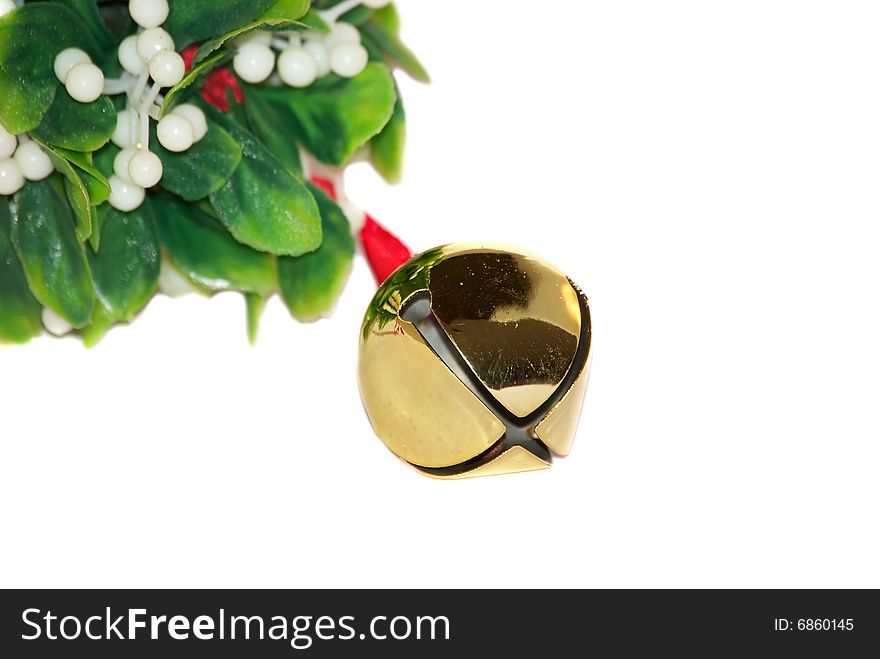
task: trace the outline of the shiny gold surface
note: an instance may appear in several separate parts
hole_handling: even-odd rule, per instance
[[[376,432],[390,450],[422,473],[437,478],[466,478],[547,468],[551,463],[551,452],[565,456],[571,447],[587,379],[591,330],[587,298],[562,274],[538,258],[517,250],[482,244],[457,244],[431,250],[410,260],[379,289],[366,314],[361,335],[359,378],[364,405]]]
[[[470,468],[466,468],[451,475],[441,475],[416,468],[416,470],[432,478],[443,480],[458,480],[526,472],[547,469],[551,467],[551,462],[540,458],[521,446],[514,445],[493,459]]]
[[[525,418],[548,400],[566,375],[576,352],[581,323],[577,294],[566,277],[549,266],[533,258],[515,253],[501,253],[496,250],[471,249],[449,256],[432,268],[430,278],[431,306],[437,319],[476,375],[498,401],[516,417]]]
[[[362,342],[360,358],[360,386],[363,400],[376,433],[397,456],[410,463],[430,468],[448,467],[464,462],[485,451],[502,437],[505,429],[498,419],[463,385],[437,357],[410,323],[400,321],[399,326],[387,332],[374,334],[369,342]]]
[[[535,428],[535,434],[553,453],[564,457],[569,454],[574,440],[589,379],[589,360],[574,383],[564,396],[557,404]]]

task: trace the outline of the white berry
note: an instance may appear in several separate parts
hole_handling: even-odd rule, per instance
[[[323,40],[307,40],[302,48],[310,54],[315,61],[317,69],[317,76],[322,77],[330,73],[330,66],[329,51]]]
[[[148,188],[154,186],[161,180],[163,171],[163,166],[161,161],[157,155],[145,149],[141,149],[132,156],[128,165],[128,172],[130,180],[136,184],[144,188]]]
[[[161,50],[149,60],[150,77],[162,87],[170,87],[176,85],[183,79],[185,72],[185,67],[183,59],[179,54],[171,50]]]
[[[17,145],[17,141],[15,136],[6,131],[4,127],[0,124],[0,160],[3,160],[12,156],[16,149]]]
[[[19,145],[15,153],[14,158],[18,164],[24,177],[29,180],[36,181],[43,180],[54,171],[54,167],[51,161],[47,155],[36,142],[28,141]]]
[[[303,88],[309,86],[315,81],[317,74],[317,64],[314,58],[303,48],[289,48],[282,52],[278,59],[278,72],[283,82],[289,86],[297,88]]]
[[[110,195],[108,200],[112,207],[123,212],[129,212],[136,209],[143,203],[145,196],[145,189],[133,183],[124,180],[115,175],[110,177],[109,181],[111,189]]]
[[[118,59],[122,67],[129,73],[138,77],[145,70],[146,64],[144,60],[140,55],[137,48],[138,39],[138,35],[133,34],[122,40],[118,48],[117,53]]]
[[[379,9],[389,5],[391,0],[361,0],[361,4],[371,9]]]
[[[111,141],[117,146],[121,148],[127,147],[131,145],[131,123],[132,119],[131,110],[122,110],[117,113],[116,127],[111,137]]]
[[[356,27],[348,23],[339,22],[334,25],[329,33],[325,35],[326,46],[331,50],[338,45],[345,43],[354,44],[361,44],[361,37],[360,33]]]
[[[59,52],[54,61],[54,72],[59,81],[64,84],[68,73],[75,65],[86,62],[91,62],[90,56],[85,52],[78,48],[68,48]]]
[[[56,336],[63,336],[71,332],[75,328],[68,321],[50,309],[44,308],[42,312],[42,323],[48,332]]]
[[[16,4],[11,0],[0,0],[0,17],[5,15],[15,9],[16,9]]]
[[[19,191],[24,185],[25,180],[19,164],[13,158],[9,158],[4,160],[0,160],[0,195],[10,195]]]
[[[249,43],[255,43],[267,46],[270,46],[273,40],[273,33],[269,31],[256,29],[246,33],[233,40],[233,43],[238,49]]]
[[[361,44],[343,43],[332,49],[330,56],[330,66],[332,71],[341,77],[351,78],[356,76],[364,70],[368,62],[369,56],[365,48]]]
[[[189,120],[193,127],[194,138],[194,142],[200,141],[206,134],[208,130],[207,121],[204,113],[198,106],[188,103],[184,103],[174,107],[171,114],[178,114]]]
[[[113,167],[115,175],[120,179],[127,182],[131,182],[129,174],[129,164],[136,151],[135,147],[129,146],[120,151],[115,157],[114,160]]]
[[[240,48],[234,58],[233,66],[236,73],[243,81],[254,84],[265,81],[271,74],[275,66],[275,57],[273,52],[268,46],[254,42],[247,43]]]
[[[72,67],[65,78],[65,87],[72,98],[81,103],[89,103],[98,99],[103,91],[104,77],[102,71],[95,65],[89,62],[82,62]]]
[[[169,12],[169,6],[167,0],[130,0],[129,5],[129,13],[132,19],[140,26],[146,28],[154,28],[164,23],[168,16]]]
[[[163,258],[161,262],[158,288],[160,292],[170,297],[178,297],[199,291],[190,280],[183,275],[171,262]]]
[[[190,148],[194,142],[194,128],[190,121],[183,116],[172,112],[161,120],[158,124],[157,129],[157,136],[161,145],[168,150],[174,152],[183,152]]]
[[[175,50],[175,45],[171,36],[162,28],[155,27],[144,30],[137,38],[136,47],[138,53],[145,62],[149,62],[149,60],[161,50]]]

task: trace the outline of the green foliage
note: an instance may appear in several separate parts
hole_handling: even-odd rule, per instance
[[[253,250],[233,239],[217,220],[193,205],[183,203],[169,196],[157,195],[152,201],[155,211],[156,225],[160,241],[175,266],[185,275],[198,285],[213,291],[228,291],[251,292],[267,296],[275,290],[275,267],[273,259],[270,255]]]
[[[90,271],[83,244],[77,239],[69,206],[59,192],[56,179],[29,183],[15,197],[16,208],[11,227],[11,238],[23,267],[30,290],[39,302],[79,329],[90,322],[94,301],[94,295]]]
[[[329,74],[300,90],[270,82],[254,86],[239,82],[245,97],[222,113],[204,103],[197,92],[235,56],[235,39],[255,29],[276,31],[282,39],[290,31],[330,31],[322,11],[336,5],[338,0],[169,0],[170,14],[163,27],[171,33],[178,51],[198,42],[192,67],[178,84],[163,91],[160,107],[150,111],[154,119],[163,117],[184,100],[201,106],[209,119],[207,135],[183,153],[172,153],[161,146],[151,119],[147,148],[160,157],[164,175],[138,208],[127,213],[110,206],[110,180],[119,148],[110,142],[126,98],[103,95],[91,103],[77,103],[54,75],[54,59],[63,48],[80,47],[103,70],[110,92],[120,88],[119,40],[138,29],[127,15],[126,3],[104,3],[97,0],[47,0],[27,3],[0,18],[0,125],[16,136],[26,132],[47,154],[57,172],[42,181],[27,181],[14,198],[0,197],[0,343],[23,343],[42,332],[42,310],[46,307],[76,327],[87,346],[95,345],[116,323],[132,322],[157,292],[162,255],[204,292],[237,291],[246,297],[248,338],[254,342],[265,304],[278,293],[295,319],[310,322],[330,313],[345,285],[356,250],[350,227],[340,207],[303,177],[302,153],[333,167],[344,167],[360,149],[365,149],[373,166],[390,183],[401,178],[407,116],[391,71],[399,67],[418,80],[428,81],[426,70],[400,40],[400,18],[392,4],[378,11],[359,6],[341,18],[358,27],[371,58],[366,70],[351,79]],[[384,314],[376,310],[375,322],[384,322]]]
[[[399,25],[390,14],[385,16],[375,16],[364,22],[361,28],[369,44],[374,45],[383,56],[386,61],[401,68],[414,79],[420,82],[429,83],[430,79],[428,72],[411,50],[399,39]]]
[[[212,54],[198,62],[194,62],[194,66],[187,73],[181,81],[167,92],[160,116],[167,114],[194,87],[197,88],[208,74],[215,68],[227,62],[231,56],[231,51],[221,51]]]
[[[278,17],[274,18],[268,18],[264,17],[257,21],[253,22],[229,32],[225,34],[205,42],[201,45],[193,61],[197,64],[208,58],[211,54],[215,52],[230,40],[243,36],[249,32],[258,29],[271,31],[276,30],[288,30],[298,28],[306,28],[304,24],[296,20]]]
[[[392,117],[397,95],[390,70],[381,63],[371,62],[363,72],[354,78],[348,79],[331,74],[317,81],[308,88],[299,90],[261,86],[256,92],[267,102],[288,114],[299,137],[299,143],[320,161],[335,166],[345,165],[356,151],[381,131]]]
[[[274,4],[274,0],[214,0],[207,2],[188,0],[169,0],[170,12],[164,27],[173,37],[177,46],[181,49],[193,43],[225,34],[241,26],[254,21]]]
[[[239,145],[228,132],[214,122],[208,120],[208,131],[204,137],[185,152],[179,153],[170,152],[163,148],[156,138],[151,140],[151,148],[160,158],[163,164],[164,172],[161,185],[164,189],[177,195],[187,201],[197,201],[205,198],[219,190],[232,175],[241,161],[242,153]]]
[[[25,343],[40,333],[42,328],[41,319],[41,307],[29,290],[22,266],[14,249],[11,237],[11,217],[6,200],[0,200],[0,343]]]
[[[71,98],[65,88],[59,88],[55,95],[54,100],[41,122],[32,132],[33,136],[48,144],[77,151],[90,152],[98,149],[109,141],[116,125],[116,111],[110,99],[104,96],[91,103],[80,103]]]
[[[302,166],[298,146],[300,135],[296,130],[296,119],[289,107],[268,102],[257,87],[246,87],[246,96],[245,109],[248,123],[254,135],[270,150],[289,173],[297,177],[302,177]]]
[[[99,61],[103,53],[77,14],[67,7],[54,3],[32,3],[10,12],[0,18],[0,118],[0,122],[13,134],[34,130],[50,107],[60,85],[54,73],[54,60],[59,51],[69,47],[79,47]]]
[[[370,143],[370,161],[378,173],[390,184],[398,183],[402,177],[406,135],[406,115],[402,100],[399,95],[391,119],[382,131]]]
[[[303,181],[291,175],[266,147],[253,136],[248,130],[216,112],[209,115],[226,128],[238,142],[242,151],[242,160],[230,179],[210,197],[210,202],[219,218],[236,240],[258,250],[278,255],[297,256],[313,251],[321,245],[321,220],[317,204]]]
[[[105,59],[112,58],[116,43],[114,36],[103,21],[99,13],[97,0],[52,0],[53,2],[67,6],[79,16],[101,53],[105,55]]]
[[[314,321],[331,312],[344,287],[349,274],[355,251],[355,246],[349,223],[342,210],[319,189],[310,183],[310,188],[320,208],[323,227],[323,242],[316,251],[296,258],[284,257],[279,259],[279,282],[282,296],[293,317],[304,322]]]
[[[159,246],[151,214],[151,203],[146,203],[134,211],[124,213],[104,204],[101,209],[102,244],[98,252],[88,250],[96,296],[100,302],[107,317],[114,321],[132,321],[155,293],[159,276],[160,257]]]

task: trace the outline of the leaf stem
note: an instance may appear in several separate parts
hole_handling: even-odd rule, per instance
[[[120,78],[114,79],[105,79],[103,91],[103,94],[108,95],[116,95],[124,93],[128,93],[136,79],[128,74],[123,74]]]
[[[331,24],[336,22],[340,17],[361,5],[361,0],[344,0],[337,5],[322,12],[318,12],[322,19]]]

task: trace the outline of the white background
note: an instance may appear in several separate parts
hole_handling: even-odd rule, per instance
[[[390,189],[363,165],[349,172],[349,194],[420,249],[451,241],[486,238],[524,245],[556,262],[589,293],[594,317],[594,370],[574,454],[547,472],[455,483],[431,481],[405,468],[375,439],[361,406],[355,378],[357,335],[362,314],[375,288],[365,264],[359,261],[334,319],[311,326],[295,325],[277,301],[269,309],[258,348],[247,347],[239,297],[157,299],[134,326],[114,331],[96,350],[86,351],[74,338],[0,350],[0,583],[4,586],[353,587],[505,586],[638,587],[879,587],[878,464],[880,179],[880,7],[874,2],[756,1],[474,2],[463,4],[400,0],[406,38],[425,60],[436,81],[428,88],[403,81],[411,121],[406,183]]]

